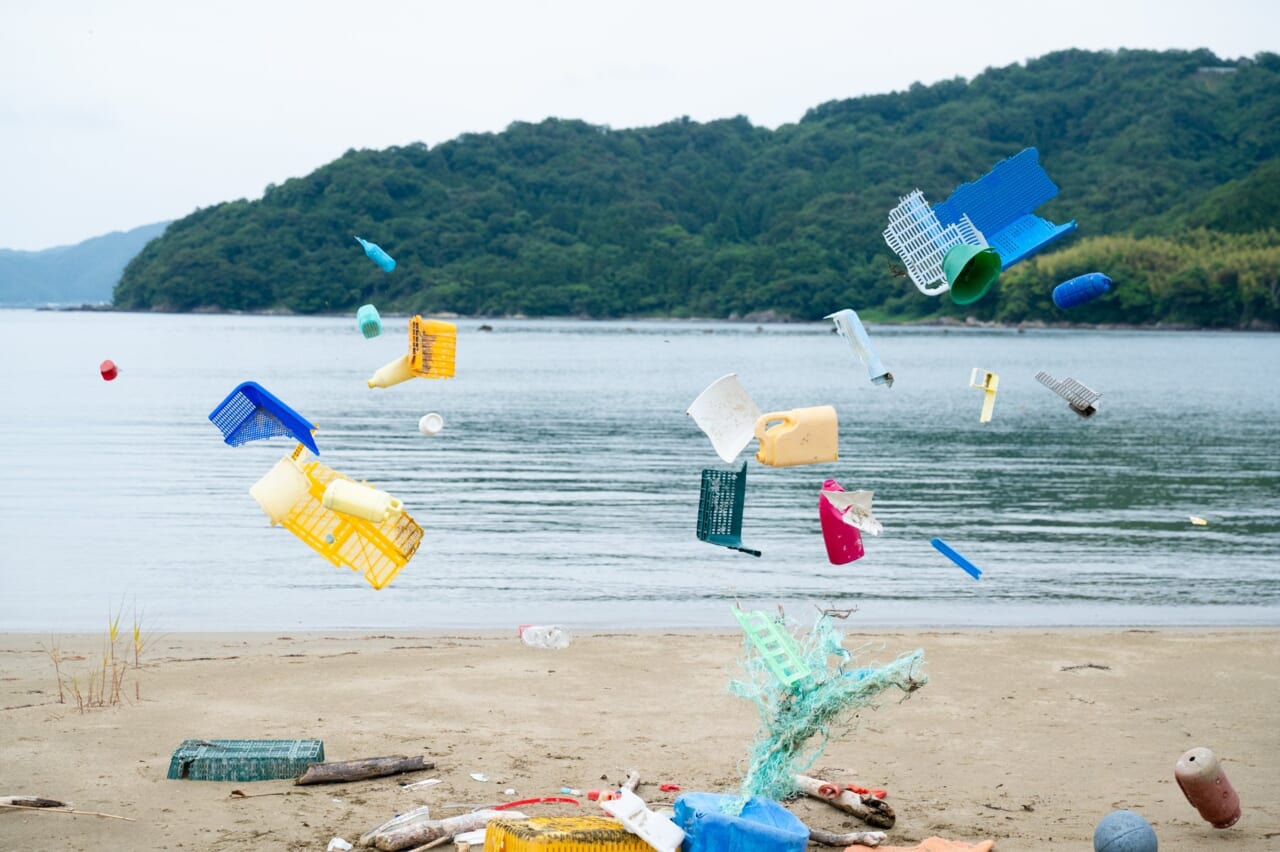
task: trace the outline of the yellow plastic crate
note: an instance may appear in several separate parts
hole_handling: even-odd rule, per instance
[[[380,523],[326,509],[322,503],[326,486],[335,479],[349,479],[315,460],[307,461],[306,448],[299,444],[290,458],[307,480],[307,492],[279,523],[335,566],[344,566],[361,573],[375,589],[381,589],[391,581],[416,553],[423,536],[422,529],[407,512],[401,512]]]
[[[638,836],[629,832],[619,823],[611,818],[588,816],[567,816],[563,817],[535,817],[524,819],[497,818],[487,823],[484,852],[591,852],[653,852],[652,848]]]
[[[437,320],[425,320],[420,316],[414,316],[409,322],[410,366],[416,376],[427,378],[448,378],[455,376],[457,330],[455,324]]]

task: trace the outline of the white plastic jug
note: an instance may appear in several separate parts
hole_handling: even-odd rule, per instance
[[[284,457],[265,475],[248,490],[269,518],[272,525],[278,525],[286,518],[295,505],[304,498],[308,490],[308,479],[291,457]]]

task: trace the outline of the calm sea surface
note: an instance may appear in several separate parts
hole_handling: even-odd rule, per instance
[[[818,607],[857,607],[849,625],[1280,625],[1280,335],[1231,333],[871,328],[873,342],[897,383],[876,388],[830,325],[538,321],[460,320],[457,377],[370,390],[364,380],[407,348],[405,318],[384,318],[384,335],[364,340],[353,319],[70,313],[0,310],[0,630],[101,631],[114,609],[161,630],[513,627],[517,623],[553,621],[580,628],[733,627],[732,601],[806,618]],[[271,527],[247,489],[294,445],[284,437],[230,448],[206,416],[237,383],[255,379],[316,423],[322,463],[398,496],[426,533],[418,554],[389,586],[376,592],[356,573],[333,567],[281,527]],[[840,413],[840,461],[778,470],[749,461],[743,539],[759,559],[696,540],[700,469],[722,464],[685,410],[706,384],[734,371],[763,411],[830,404]],[[884,534],[865,538],[866,557],[843,567],[828,564],[815,508],[821,483],[829,476],[851,489],[872,489]],[[1033,378],[1038,370],[1075,378],[1103,393],[1098,416],[1085,421]],[[994,420],[979,424],[982,393],[967,386],[973,366],[1000,374]],[[984,570],[976,582],[929,546],[938,535]],[[432,439],[418,433],[417,420],[431,410],[444,416],[444,430]],[[120,365],[118,380],[103,382],[97,364],[108,357]]]

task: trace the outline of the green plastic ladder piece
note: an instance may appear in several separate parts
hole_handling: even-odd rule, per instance
[[[744,461],[738,470],[706,469],[702,470],[701,487],[697,525],[697,536],[700,540],[759,557],[762,552],[742,546],[741,534],[744,504],[747,463]]]
[[[784,687],[792,688],[812,675],[812,671],[802,658],[798,644],[768,613],[757,611],[744,612],[735,606],[733,612],[744,632],[761,656],[764,663]]]
[[[222,781],[255,781],[294,778],[302,774],[310,763],[325,762],[322,740],[199,740],[187,739],[173,753],[167,777],[171,779]]]

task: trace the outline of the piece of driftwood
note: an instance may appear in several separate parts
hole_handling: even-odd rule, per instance
[[[818,829],[810,828],[810,841],[820,845],[836,847],[846,847],[854,845],[860,845],[875,848],[887,840],[887,836],[884,832],[872,831],[841,833],[835,833]]]
[[[428,820],[408,825],[399,826],[384,832],[377,833],[373,838],[376,848],[385,852],[396,852],[418,846],[446,837],[452,838],[453,836],[485,827],[490,820],[498,817],[521,818],[519,812],[505,811],[483,810],[441,820]]]
[[[626,781],[620,786],[634,793],[636,790],[640,782],[640,774],[638,770],[632,769],[629,773]]]
[[[137,821],[133,818],[101,812],[86,811],[48,806],[40,806],[34,807],[30,805],[0,803],[0,808],[31,810],[41,813],[58,813],[76,815],[89,815],[128,821]]]
[[[430,805],[423,805],[400,814],[361,835],[355,845],[362,847],[373,847],[376,835],[389,831],[394,828],[405,825],[430,821]]]
[[[834,807],[859,818],[872,827],[884,829],[892,828],[896,820],[896,816],[891,806],[870,794],[858,794],[848,790],[841,790],[838,786],[820,779],[798,774],[794,776],[798,788],[807,795],[821,800]]]
[[[303,785],[346,782],[397,774],[413,771],[434,769],[435,763],[426,761],[422,756],[409,757],[401,756],[378,757],[341,762],[310,763],[302,774],[295,779],[294,785]]]
[[[31,796],[0,796],[0,804],[10,805],[18,807],[41,808],[56,808],[65,807],[65,803],[55,800]]]

